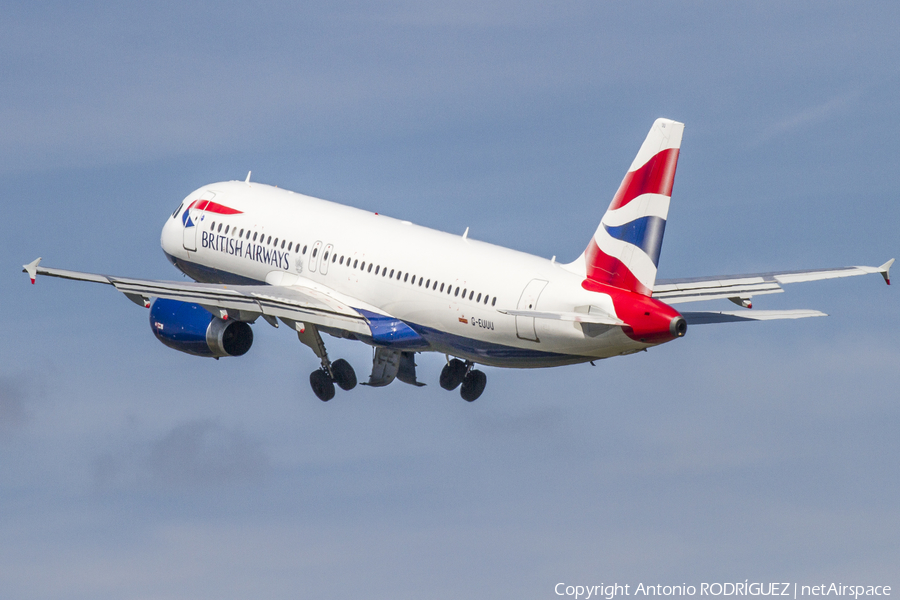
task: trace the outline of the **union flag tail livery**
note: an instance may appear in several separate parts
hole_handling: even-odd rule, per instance
[[[685,124],[666,119],[656,119],[594,235],[583,254],[572,266],[580,267],[583,263],[586,288],[590,282],[606,284],[647,296],[652,295],[682,137]]]
[[[782,284],[878,273],[888,282],[893,258],[882,265],[663,280],[657,280],[657,268],[684,125],[660,118],[653,125],[586,249],[576,262],[565,264],[472,239],[468,234],[447,234],[370,211],[340,205],[245,179],[207,184],[190,193],[162,226],[161,246],[169,262],[195,282],[136,279],[40,266],[40,258],[22,266],[33,282],[40,275],[111,285],[148,312],[152,333],[166,346],[191,355],[219,358],[245,355],[256,337],[251,327],[286,325],[321,363],[308,377],[313,393],[323,402],[358,385],[355,370],[345,359],[331,360],[322,335],[365,343],[373,348],[368,386],[383,387],[396,380],[420,387],[415,354],[429,351],[447,356],[438,381],[445,390],[459,389],[462,399],[472,402],[484,392],[488,376],[475,366],[534,368],[587,362],[635,353],[685,336],[688,325],[826,316],[816,310],[750,310],[752,296],[781,292]],[[740,310],[678,312],[671,304],[728,299]]]

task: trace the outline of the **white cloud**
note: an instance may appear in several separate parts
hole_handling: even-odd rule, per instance
[[[822,103],[807,107],[766,127],[759,135],[756,143],[761,144],[786,134],[791,133],[803,128],[810,127],[826,122],[838,116],[842,113],[851,110],[861,97],[861,90],[854,90],[849,92],[836,96]]]

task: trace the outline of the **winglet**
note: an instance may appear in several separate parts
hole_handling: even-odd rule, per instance
[[[30,263],[23,266],[23,272],[27,272],[33,285],[35,282],[37,272],[37,268],[42,259],[41,257],[40,257]]]
[[[249,184],[252,171],[248,171],[247,177],[246,178],[244,182],[247,184]]]
[[[888,261],[879,267],[878,270],[881,274],[885,280],[887,285],[890,285],[890,268],[895,260],[893,258]]]

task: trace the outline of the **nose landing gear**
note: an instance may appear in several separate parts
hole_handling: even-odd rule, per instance
[[[440,377],[440,386],[449,391],[457,388],[462,384],[460,394],[463,399],[469,402],[476,400],[483,392],[486,386],[486,375],[481,371],[474,369],[474,363],[467,361],[463,361],[454,358],[448,361],[447,365],[443,368]]]

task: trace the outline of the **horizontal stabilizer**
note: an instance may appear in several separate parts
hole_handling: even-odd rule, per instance
[[[797,309],[793,310],[767,310],[763,311],[757,310],[713,312],[685,312],[681,313],[690,325],[697,325],[715,323],[758,321],[828,316],[824,313],[816,310]]]
[[[880,267],[856,266],[828,269],[792,271],[737,275],[658,280],[653,290],[653,298],[662,300],[669,304],[706,300],[732,298],[748,299],[755,295],[781,293],[783,284],[813,281],[877,273],[881,274],[887,283],[890,284],[889,269],[894,261],[892,259]]]
[[[537,318],[582,323],[603,324],[617,326],[624,326],[628,324],[612,316],[593,312],[589,313],[569,312],[559,312],[524,310],[498,310],[498,312],[512,316]]]

